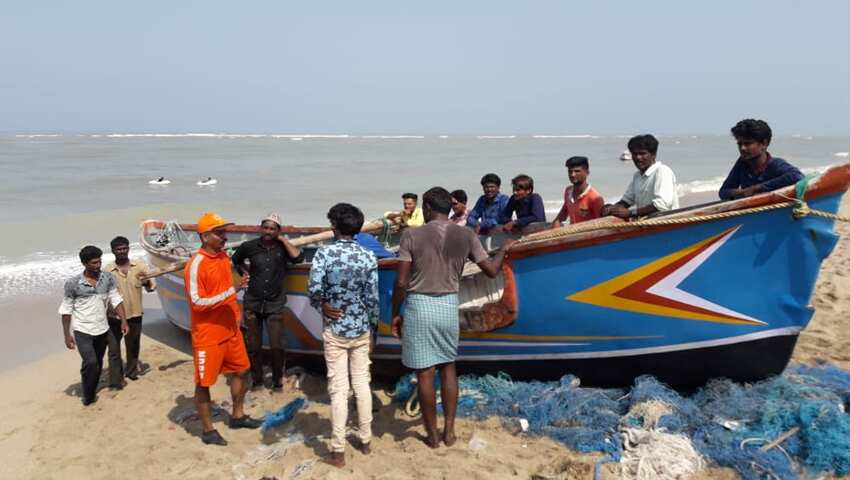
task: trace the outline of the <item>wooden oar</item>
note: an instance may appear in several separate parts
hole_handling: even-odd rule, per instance
[[[332,229],[314,234],[304,236],[289,240],[291,244],[297,247],[331,239],[334,235]],[[143,282],[149,279],[154,278],[169,273],[184,269],[187,261],[173,263],[161,269],[149,272],[150,273],[139,278]],[[378,220],[364,224],[361,229],[361,233],[368,233],[382,230],[384,226],[383,220]]]

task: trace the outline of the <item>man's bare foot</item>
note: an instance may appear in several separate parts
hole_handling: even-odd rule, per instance
[[[344,452],[332,452],[329,456],[325,458],[325,462],[329,464],[338,468],[341,468],[345,466],[345,461]]]
[[[422,437],[423,442],[431,448],[434,449],[438,448],[440,444],[440,440],[436,433],[435,434],[431,434]]]
[[[450,447],[456,443],[456,437],[454,433],[453,432],[445,431],[443,437],[443,441],[447,447]]]

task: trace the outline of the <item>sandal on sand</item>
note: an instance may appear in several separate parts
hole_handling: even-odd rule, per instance
[[[246,414],[241,417],[237,418],[231,418],[229,422],[229,427],[232,429],[246,428],[251,429],[255,429],[260,428],[262,424],[262,420],[252,418]]]
[[[214,429],[208,432],[202,432],[201,438],[204,444],[226,446],[228,442],[220,435],[218,431]]]

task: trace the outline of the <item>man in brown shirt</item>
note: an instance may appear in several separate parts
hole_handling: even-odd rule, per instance
[[[445,427],[442,439],[448,447],[456,442],[454,427],[458,395],[458,385],[455,366],[459,338],[458,293],[460,279],[465,261],[469,259],[476,263],[487,276],[495,277],[500,271],[505,251],[515,242],[509,239],[491,260],[473,230],[453,223],[447,218],[451,208],[451,195],[443,187],[434,187],[423,195],[423,213],[426,225],[405,231],[400,242],[398,266],[392,301],[393,314],[392,325],[393,335],[402,339],[402,364],[416,371],[418,382],[418,396],[427,434],[426,443],[434,449],[439,445],[436,421],[436,402],[434,379],[436,368],[440,370],[442,400],[444,408]],[[403,318],[401,312],[402,303],[405,307]]]
[[[120,326],[120,321],[111,309],[108,314],[108,319],[110,330],[108,337],[109,386],[114,389],[121,389],[125,385],[124,376],[133,380],[137,380],[139,373],[139,357],[143,310],[142,303],[142,288],[149,292],[155,291],[156,286],[152,278],[143,282],[139,278],[148,273],[146,263],[129,260],[129,240],[121,235],[113,239],[110,244],[115,260],[104,269],[115,277],[118,290],[124,301],[123,303],[129,329],[127,333],[123,335]],[[121,345],[122,336],[125,342],[126,352],[126,367],[122,366]]]

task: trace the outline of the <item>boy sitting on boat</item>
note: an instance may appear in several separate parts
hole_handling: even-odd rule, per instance
[[[571,185],[566,187],[564,191],[564,204],[552,224],[552,228],[558,228],[569,218],[570,225],[601,217],[605,199],[586,181],[589,174],[589,161],[587,157],[581,156],[574,156],[567,159],[565,163]]]
[[[488,173],[483,176],[480,182],[482,187],[483,193],[479,198],[473,208],[469,212],[466,225],[473,228],[477,234],[488,234],[490,230],[499,225],[502,213],[509,200],[508,196],[500,193],[501,178],[495,173]]]
[[[781,158],[771,156],[767,150],[772,137],[772,132],[768,124],[762,120],[750,119],[740,120],[731,130],[731,134],[735,137],[740,155],[738,159],[718,192],[721,199],[726,200],[748,197],[760,193],[776,190],[783,187],[794,184],[804,177],[798,169]]]
[[[512,185],[513,193],[501,214],[500,222],[504,232],[525,233],[541,228],[546,221],[543,200],[541,196],[534,192],[534,183],[532,178],[524,173],[512,178]]]

